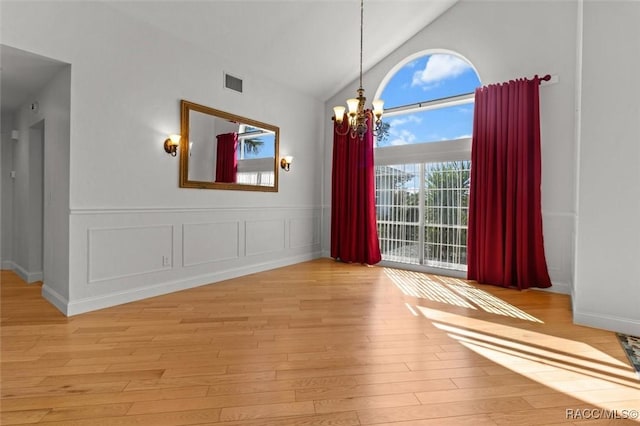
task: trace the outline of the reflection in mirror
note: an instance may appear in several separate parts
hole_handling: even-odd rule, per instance
[[[279,135],[278,127],[214,109],[183,100],[181,104],[181,124],[182,125],[180,187],[266,191],[277,192],[278,174],[277,166]]]

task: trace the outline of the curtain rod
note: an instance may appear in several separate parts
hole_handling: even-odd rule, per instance
[[[539,80],[541,84],[544,81],[549,81],[551,80],[551,76],[550,74],[546,74],[544,77],[540,77]]]
[[[546,85],[551,84],[558,83],[559,80],[558,75],[553,75],[547,74],[544,76],[539,78],[539,84],[542,85]]]

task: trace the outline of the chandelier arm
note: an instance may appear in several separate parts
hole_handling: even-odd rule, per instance
[[[351,127],[350,125],[344,126],[344,122],[340,124],[336,124],[336,125],[334,128],[335,133],[339,135],[340,136],[345,136],[351,132]],[[343,134],[340,129],[343,129],[341,128],[345,128],[345,130]]]

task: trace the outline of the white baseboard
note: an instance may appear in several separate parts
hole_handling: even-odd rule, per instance
[[[43,280],[43,272],[41,271],[34,272],[30,272],[14,262],[9,261],[12,267],[6,268],[12,270],[23,280],[27,283],[31,284],[35,282]]]
[[[322,255],[318,252],[261,263],[209,274],[166,282],[156,285],[138,288],[126,291],[71,301],[66,301],[50,289],[47,290],[46,298],[63,313],[68,316],[76,315],[157,296],[197,287],[258,272],[269,270],[319,258]]]
[[[67,299],[62,296],[50,287],[44,284],[42,288],[42,296],[64,314],[64,315],[68,316],[68,311],[67,307],[69,303]]]
[[[41,271],[39,272],[32,272],[28,274],[28,278],[27,282],[29,283],[33,283],[39,281],[43,281],[43,272]]]
[[[637,319],[608,316],[597,313],[574,311],[573,318],[574,324],[586,326],[628,334],[635,336],[640,336],[640,323]]]
[[[4,270],[14,270],[14,262],[9,260],[3,260],[1,263],[1,269]]]
[[[546,291],[546,292],[570,295],[572,294],[572,288],[570,284],[566,283],[558,283],[554,282],[551,287],[545,288],[530,288],[533,290]]]
[[[15,263],[13,263],[13,267],[11,269],[24,281],[28,283],[28,274],[26,270],[19,265]]]

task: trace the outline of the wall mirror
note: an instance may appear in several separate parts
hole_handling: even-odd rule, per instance
[[[279,128],[275,126],[184,100],[181,103],[180,179],[180,187],[189,188],[219,189],[278,192],[278,170]]]

